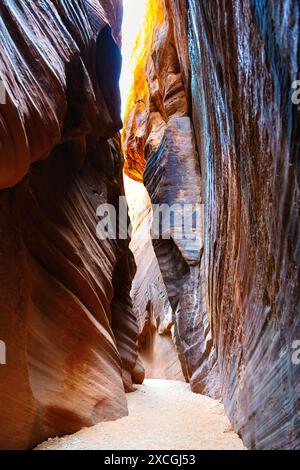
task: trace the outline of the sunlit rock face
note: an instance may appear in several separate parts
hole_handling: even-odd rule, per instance
[[[160,14],[145,42],[151,49],[146,60],[143,54],[137,57],[137,78],[144,66],[144,85],[133,90],[128,107],[125,134],[123,138],[127,174],[144,181],[153,202],[193,198],[204,203],[203,237],[200,252],[194,251],[194,261],[200,253],[200,264],[191,264],[184,247],[168,241],[154,241],[154,248],[176,320],[178,352],[185,375],[191,382],[194,390],[212,394],[217,392],[218,378],[225,407],[236,431],[240,433],[247,447],[262,449],[291,449],[300,447],[299,401],[300,397],[300,368],[292,359],[295,341],[300,340],[299,281],[299,111],[292,101],[292,81],[300,78],[299,61],[299,2],[293,0],[273,2],[252,0],[203,2],[198,0],[149,2]]]
[[[0,365],[0,447],[4,449],[29,448],[51,436],[67,434],[103,420],[115,419],[128,413],[124,388],[132,391],[132,378],[142,381],[143,371],[137,360],[136,341],[138,330],[129,294],[135,266],[126,240],[99,240],[96,235],[98,204],[109,202],[117,207],[118,196],[124,194],[122,173],[123,159],[116,131],[121,127],[118,82],[121,64],[119,47],[122,7],[119,0],[39,2],[21,0],[17,2],[0,2],[1,24],[0,76],[6,87],[6,104],[1,104],[0,135],[0,250],[1,254],[0,275],[0,339],[6,343],[7,365]]]
[[[182,1],[178,3],[161,0],[150,0],[141,45],[136,56],[135,82],[128,101],[123,138],[123,145],[126,159],[125,170],[132,179],[143,180],[153,204],[179,205],[179,208],[186,203],[200,206],[202,202],[202,192],[199,163],[192,123],[189,113],[189,61],[187,35],[187,25],[180,20],[176,28],[174,12],[180,12],[185,19],[187,13]],[[153,240],[153,246],[171,307],[173,337],[184,377],[190,382],[193,390],[207,393],[215,397],[219,396],[217,367],[215,361],[205,303],[205,293],[202,292],[204,279],[203,252],[203,240],[200,232],[195,234],[197,239],[193,242],[176,238],[176,232],[180,227],[176,225],[178,220],[171,224],[171,239]],[[151,314],[151,309],[148,305],[146,316]]]

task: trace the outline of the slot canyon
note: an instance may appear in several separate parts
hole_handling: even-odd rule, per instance
[[[32,449],[45,441],[109,422],[112,429],[131,412],[132,402],[145,384],[162,382],[175,404],[167,416],[180,426],[180,400],[188,396],[190,420],[202,413],[197,407],[207,403],[224,409],[238,447],[251,450],[300,449],[300,93],[292,84],[300,82],[300,0],[147,0],[143,26],[133,48],[133,76],[123,118],[119,83],[122,66],[123,0],[4,0],[0,2],[0,79],[5,91],[0,107],[0,384],[0,449]],[[119,217],[120,203],[127,196],[126,221],[131,221],[131,237],[100,238],[98,206],[112,205]],[[167,236],[152,237],[154,206],[176,207]],[[184,205],[197,206],[200,224],[184,237],[177,236]],[[148,405],[140,398],[138,413]]]

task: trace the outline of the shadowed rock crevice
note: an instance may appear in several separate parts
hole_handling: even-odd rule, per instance
[[[203,246],[201,228],[190,228],[190,233],[177,236],[181,229],[184,207],[189,204],[200,209],[203,199],[200,167],[193,126],[189,111],[189,62],[187,36],[187,26],[184,22],[187,12],[183,4],[171,1],[153,0],[149,2],[144,31],[142,51],[136,58],[135,81],[128,101],[123,136],[123,146],[126,160],[125,170],[129,177],[136,179],[139,170],[139,179],[143,181],[150,197],[152,205],[165,205],[171,209],[169,236],[155,234],[155,227],[152,225],[153,245],[164,284],[162,290],[166,290],[172,310],[173,340],[185,379],[190,382],[193,389],[207,393],[214,397],[220,397],[217,366],[211,340],[206,302],[202,296],[205,291],[204,281]],[[181,33],[176,27],[179,21],[174,15],[175,10],[184,12]],[[133,240],[143,233],[144,227],[137,227]],[[199,212],[199,220],[203,216]],[[144,313],[138,311],[137,316]],[[187,54],[184,58],[182,52]]]

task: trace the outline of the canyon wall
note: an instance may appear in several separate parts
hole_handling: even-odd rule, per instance
[[[153,216],[150,199],[144,186],[125,177],[126,195],[130,211],[130,217],[132,224],[132,236],[130,248],[134,254],[137,268],[135,276],[133,280],[131,294],[134,312],[138,322],[138,351],[144,367],[146,378],[178,380],[184,380],[176,347],[174,317],[156,256],[152,244],[150,234]]]
[[[192,77],[192,97],[193,119],[201,162],[202,179],[205,190],[205,257],[207,293],[214,341],[217,351],[224,404],[236,430],[240,432],[248,448],[300,448],[300,367],[292,362],[293,343],[300,338],[300,301],[299,250],[300,231],[299,156],[300,142],[299,111],[292,101],[292,81],[300,77],[299,64],[300,31],[299,26],[300,5],[297,0],[275,2],[250,0],[206,3],[190,0],[189,24]]]
[[[295,0],[273,2],[250,0],[209,2],[196,0],[149,0],[147,19],[141,41],[144,46],[137,47],[135,81],[128,103],[123,140],[126,161],[125,170],[131,178],[144,182],[153,203],[198,202],[204,204],[203,227],[196,244],[179,243],[175,238],[152,240],[175,320],[175,341],[184,374],[194,390],[214,395],[220,391],[227,412],[235,429],[250,449],[287,449],[300,448],[300,367],[293,358],[295,343],[300,340],[299,211],[299,151],[300,145],[299,110],[292,100],[292,81],[300,78],[300,64],[299,2]]]
[[[125,390],[132,390],[132,376],[139,381],[143,379],[143,370],[137,361],[136,342],[138,330],[129,294],[135,265],[126,240],[99,240],[96,235],[97,222],[96,211],[100,203],[110,203],[117,207],[118,197],[124,194],[122,170],[123,160],[118,132],[121,127],[118,83],[121,65],[120,36],[122,5],[120,0],[45,1],[41,2],[22,0],[18,2],[2,1],[0,7],[1,36],[0,77],[6,89],[6,103],[0,105],[0,250],[1,254],[0,275],[0,339],[6,343],[6,365],[0,365],[0,449],[27,449],[51,436],[67,434],[103,420],[115,419],[127,414]]]
[[[202,233],[191,230],[187,237],[177,236],[183,208],[185,204],[189,204],[195,208],[203,203],[199,162],[191,117],[189,115],[189,103],[187,99],[189,62],[187,43],[183,41],[184,49],[176,39],[172,3],[168,1],[158,0],[149,0],[144,31],[136,52],[135,82],[128,101],[123,134],[123,146],[126,158],[125,170],[129,177],[136,180],[143,180],[151,199],[152,204],[173,206],[175,215],[169,231],[169,237],[160,237],[152,241],[171,307],[174,326],[174,339],[183,374],[186,380],[190,382],[193,390],[209,394],[214,397],[219,397],[218,374],[203,293],[204,282],[203,247]],[[187,69],[181,68],[179,58],[184,59],[184,50]],[[187,38],[187,33],[180,37]],[[185,8],[183,19],[187,13]]]

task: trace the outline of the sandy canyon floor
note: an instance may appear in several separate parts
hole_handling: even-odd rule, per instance
[[[178,381],[152,380],[145,380],[144,384],[137,387],[135,392],[127,395],[128,399],[129,415],[116,421],[104,422],[90,428],[85,428],[73,435],[51,439],[37,447],[38,450],[139,450],[204,450],[208,449],[219,450],[238,450],[244,448],[242,441],[233,431],[225,414],[223,405],[208,397],[192,393],[188,385]]]

